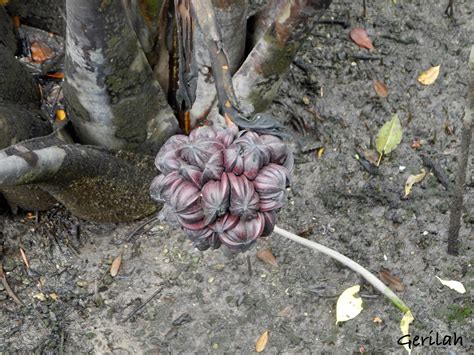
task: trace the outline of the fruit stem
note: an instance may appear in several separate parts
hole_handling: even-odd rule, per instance
[[[405,304],[395,293],[373,274],[369,271],[354,261],[338,252],[313,241],[307,240],[277,226],[274,227],[274,232],[286,238],[296,242],[312,249],[320,252],[336,260],[358,273],[363,277],[377,290],[385,296],[400,310],[404,313],[410,310]]]

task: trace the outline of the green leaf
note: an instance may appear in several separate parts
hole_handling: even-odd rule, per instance
[[[390,121],[385,123],[380,130],[377,136],[376,141],[376,148],[380,155],[389,153],[395,149],[401,141],[402,137],[402,129],[400,121],[397,114],[395,114]]]

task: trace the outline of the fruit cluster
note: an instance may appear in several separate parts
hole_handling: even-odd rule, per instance
[[[284,142],[272,135],[260,135],[251,131],[234,131],[230,129],[205,126],[193,130],[189,136],[181,135],[172,136],[161,148],[154,162],[161,173],[153,180],[150,190],[152,198],[164,204],[162,211],[168,222],[179,224],[198,250],[215,249],[224,244],[232,250],[244,251],[261,236],[269,235],[273,230],[278,210],[283,206],[286,199],[286,190],[289,185],[294,162],[292,153]]]

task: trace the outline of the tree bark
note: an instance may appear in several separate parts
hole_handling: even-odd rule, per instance
[[[54,135],[33,139],[0,151],[0,186],[5,189],[26,186],[34,186],[49,194],[68,208],[72,213],[81,218],[98,222],[121,222],[130,221],[144,217],[156,211],[157,207],[149,196],[149,184],[155,174],[151,157],[124,152],[115,152],[105,148],[75,144],[65,144]]]
[[[265,111],[275,96],[286,71],[293,60],[302,42],[311,31],[318,17],[330,4],[332,0],[292,0],[287,3],[276,16],[272,24],[258,42],[234,76],[234,88],[243,111],[247,114]]]
[[[217,99],[211,60],[205,34],[193,22],[194,17],[191,13],[191,7],[192,1],[186,0],[176,0],[177,22],[180,29],[179,35],[184,54],[181,59],[180,65],[185,68],[184,83],[189,101],[185,103],[186,109],[190,111],[191,126],[195,126],[197,121],[202,121],[210,116],[215,116]],[[231,1],[227,0],[213,0],[212,4],[216,13],[217,24],[220,30],[220,44],[227,57],[230,72],[234,73],[242,62],[245,50],[248,0]]]
[[[158,82],[153,78],[153,74],[136,36],[129,24],[122,2],[116,1],[84,0],[66,0],[67,20],[65,74],[65,95],[71,120],[78,134],[80,141],[87,144],[101,145],[114,150],[124,150],[149,154],[155,154],[168,137],[176,133],[178,125],[175,117]]]

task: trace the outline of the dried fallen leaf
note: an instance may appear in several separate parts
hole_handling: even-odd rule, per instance
[[[351,38],[359,47],[368,49],[370,50],[374,48],[371,40],[368,35],[366,30],[362,28],[353,28],[350,33]]]
[[[426,173],[424,169],[421,169],[419,174],[415,175],[410,175],[407,179],[405,183],[405,197],[406,197],[411,193],[413,185],[422,181],[426,175]]]
[[[400,121],[396,113],[391,119],[391,120],[385,123],[380,130],[376,138],[376,148],[380,155],[379,160],[377,165],[379,165],[382,155],[387,154],[394,150],[398,145],[401,141],[403,132]]]
[[[55,301],[56,301],[60,298],[59,297],[56,293],[51,293],[50,292],[49,297]]]
[[[371,149],[364,149],[363,152],[362,152],[365,159],[374,165],[376,165],[378,161],[379,157],[379,155],[375,150]]]
[[[287,317],[289,316],[292,309],[292,307],[291,306],[287,306],[281,310],[277,315],[279,317]]]
[[[110,274],[113,278],[114,277],[118,274],[121,264],[122,260],[122,256],[120,253],[113,261],[110,270]]]
[[[266,345],[267,345],[269,332],[267,331],[265,331],[258,339],[256,343],[256,352],[261,352],[265,349]]]
[[[416,137],[412,140],[411,147],[411,148],[416,149],[420,149],[422,145],[420,138]]]
[[[9,2],[9,0],[0,0],[0,6],[4,6],[8,4]]]
[[[448,135],[454,135],[454,129],[453,125],[452,125],[447,121],[446,121],[444,126],[445,132]]]
[[[375,323],[379,323],[379,324],[383,323],[383,320],[378,316],[376,316],[372,318],[372,321]]]
[[[62,72],[51,72],[53,73],[48,73],[45,75],[51,78],[59,79],[63,79],[64,77],[64,73]]]
[[[421,84],[426,85],[430,85],[434,83],[438,77],[439,75],[440,69],[440,65],[429,68],[418,76],[418,80]]]
[[[266,263],[271,265],[275,267],[278,267],[278,263],[276,258],[275,257],[272,253],[271,249],[267,248],[263,249],[261,249],[256,253],[257,258]]]
[[[53,57],[54,53],[54,52],[51,48],[44,46],[43,46],[37,42],[33,42],[31,45],[31,53],[32,59],[34,62],[41,63]]]
[[[435,276],[442,284],[456,291],[457,292],[462,294],[466,292],[466,290],[462,283],[458,281],[450,280],[444,280],[440,278],[437,276]]]
[[[64,109],[60,109],[56,110],[56,119],[59,121],[64,121],[66,118],[66,113]]]
[[[378,96],[385,98],[388,96],[388,87],[383,83],[377,80],[374,80],[373,83],[374,89]]]
[[[360,291],[360,285],[355,285],[345,290],[339,297],[337,301],[336,310],[336,324],[355,318],[363,309],[362,304],[362,299],[359,297],[355,297],[355,294]]]
[[[38,293],[34,295],[33,294],[33,298],[35,298],[43,302],[46,300],[46,295],[45,297],[44,293],[40,292]]]
[[[305,105],[309,105],[310,104],[310,100],[306,95],[304,96],[303,96],[302,100]]]
[[[381,280],[391,288],[397,291],[402,291],[406,288],[398,277],[394,276],[387,270],[383,268],[382,269],[379,273],[379,276]]]
[[[325,152],[325,148],[323,147],[321,147],[317,149],[317,155],[318,159],[320,159],[324,153]]]
[[[28,270],[29,268],[29,263],[26,255],[23,249],[21,247],[20,250],[20,255],[21,253],[22,260],[25,265]]]
[[[409,325],[413,322],[414,318],[410,310],[408,310],[404,315],[400,323],[400,327],[403,337],[410,337],[409,329]],[[404,346],[405,348],[409,354],[411,353],[411,349],[408,344],[410,343],[408,341],[404,341]]]

